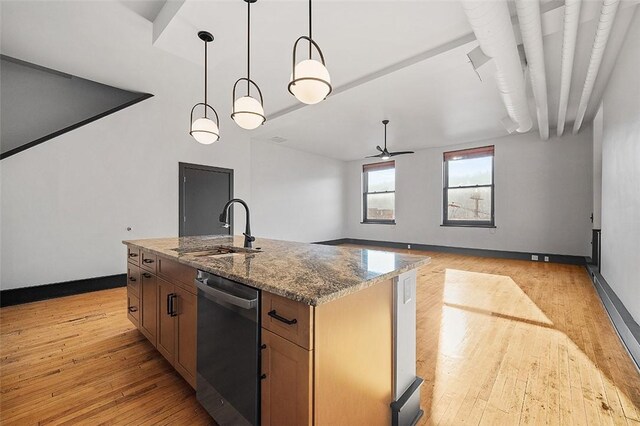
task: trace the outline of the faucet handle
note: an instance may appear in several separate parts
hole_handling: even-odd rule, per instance
[[[249,241],[253,242],[255,241],[255,237],[250,235],[246,233],[243,233],[243,234]]]

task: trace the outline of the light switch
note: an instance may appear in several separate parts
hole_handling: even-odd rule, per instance
[[[409,303],[412,299],[412,280],[409,278],[405,278],[403,282],[403,303],[405,304]]]

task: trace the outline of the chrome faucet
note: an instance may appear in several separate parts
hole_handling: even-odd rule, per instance
[[[256,239],[251,235],[250,222],[250,213],[249,208],[245,201],[239,198],[235,198],[228,201],[225,205],[222,212],[219,217],[219,221],[223,223],[223,227],[227,228],[229,227],[228,218],[228,211],[230,206],[234,203],[239,203],[243,205],[245,209],[246,213],[246,223],[245,232],[242,234],[245,236],[244,243],[244,248],[252,248],[252,243]]]

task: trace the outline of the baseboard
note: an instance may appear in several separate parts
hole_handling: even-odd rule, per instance
[[[635,321],[631,315],[604,278],[598,271],[598,267],[594,265],[588,265],[587,269],[602,303],[617,333],[634,362],[640,372],[640,326]]]
[[[5,290],[0,291],[0,307],[10,306],[20,304],[50,299],[77,294],[126,286],[127,282],[126,278],[126,274],[118,274],[114,275],[84,279],[59,283]]]
[[[352,244],[367,245],[405,249],[410,245],[411,249],[429,251],[485,257],[522,260],[526,260],[531,261],[531,254],[537,254],[540,262],[544,262],[544,256],[548,256],[551,263],[571,264],[583,266],[587,263],[586,257],[582,256],[562,255],[545,253],[525,252],[519,252],[496,250],[455,247],[423,244],[392,242],[361,239],[345,238],[340,239],[318,242],[318,244],[334,245],[347,244]]]

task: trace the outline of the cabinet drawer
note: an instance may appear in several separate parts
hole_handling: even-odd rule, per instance
[[[312,334],[313,326],[313,307],[308,305],[266,292],[262,292],[262,309],[261,318],[263,327],[284,338],[302,347],[310,350],[313,349],[313,338]]]
[[[134,247],[128,246],[127,249],[127,256],[128,262],[129,262],[135,265],[139,265],[140,255],[140,251],[139,249]]]
[[[127,315],[130,321],[137,327],[139,326],[139,318],[140,308],[139,299],[138,295],[129,290],[127,297]]]
[[[157,274],[171,282],[178,284],[186,290],[194,294],[198,294],[194,283],[197,272],[195,268],[182,264],[174,260],[158,256],[157,259]]]
[[[155,254],[153,254],[143,251],[141,251],[140,260],[140,266],[145,269],[154,273],[156,272],[156,270],[157,258]]]
[[[140,269],[136,266],[128,263],[127,281],[128,291],[133,294],[137,297],[139,297],[140,281]]]

